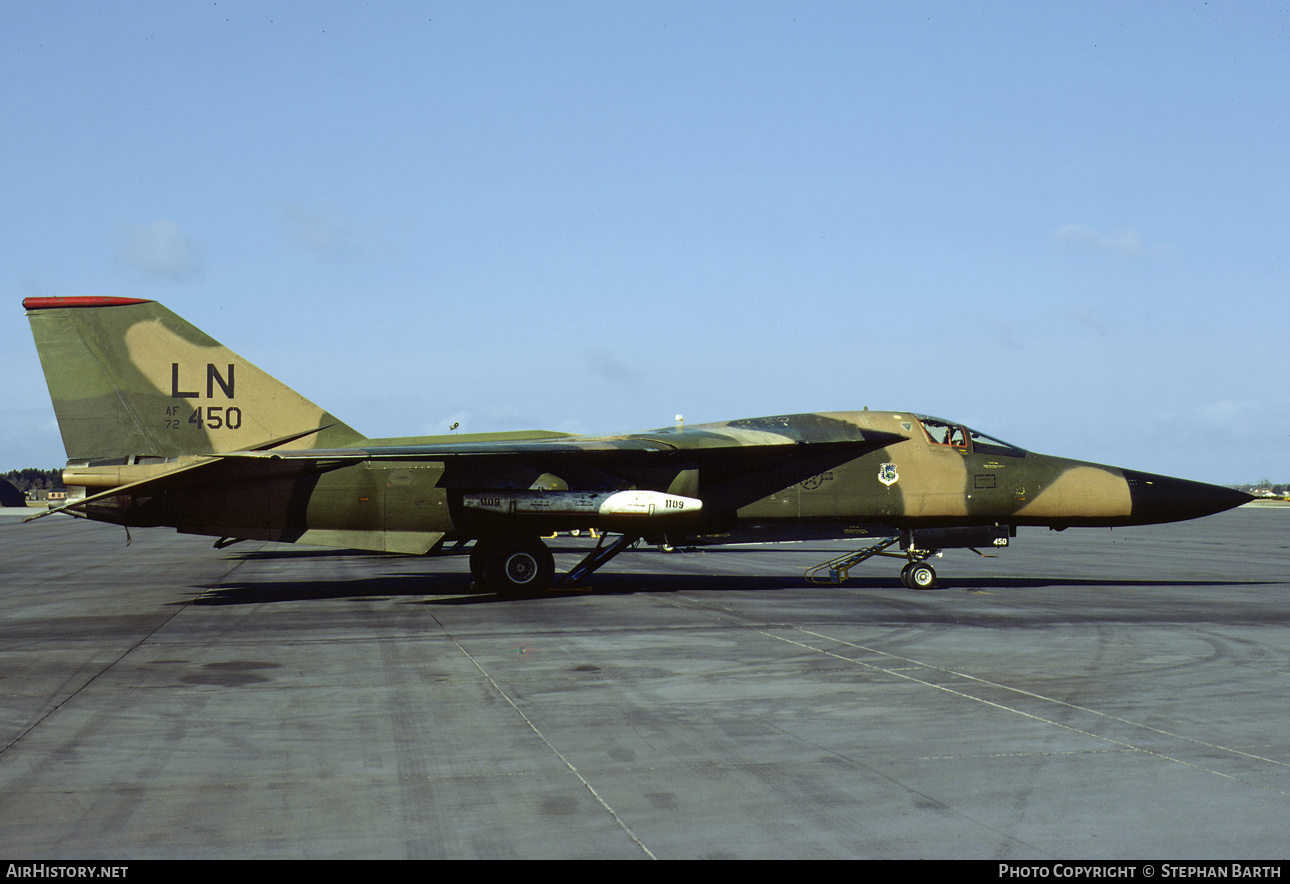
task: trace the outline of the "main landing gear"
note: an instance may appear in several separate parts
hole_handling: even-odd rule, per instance
[[[500,594],[517,595],[543,592],[551,585],[554,574],[554,558],[546,545],[536,536],[518,534],[480,538],[470,552],[470,568],[472,577],[476,583]]]
[[[530,595],[542,593],[552,586],[554,579],[554,560],[551,552],[539,537],[525,534],[507,534],[478,538],[470,553],[470,570],[475,583],[500,595]],[[577,585],[640,538],[632,535],[623,535],[606,547],[606,536],[601,534],[596,547],[559,582],[569,588]]]

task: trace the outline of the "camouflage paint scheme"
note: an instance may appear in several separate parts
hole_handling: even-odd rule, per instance
[[[536,432],[368,439],[152,300],[34,297],[25,303],[68,455],[65,484],[84,493],[56,510],[129,526],[174,526],[178,531],[224,538],[293,542],[421,555],[439,550],[447,542],[476,541],[471,573],[497,591],[540,590],[551,582],[550,554],[538,538],[555,531],[592,529],[622,535],[619,549],[638,538],[668,544],[905,535],[911,564],[931,553],[915,543],[908,531],[990,528],[1002,546],[1018,526],[1115,526],[1184,520],[1231,508],[1251,498],[1230,489],[1028,452],[949,421],[903,412],[861,411],[774,416],[602,437]],[[595,513],[571,505],[578,493],[630,489],[658,492],[648,513]],[[938,534],[938,547],[979,545],[979,533],[949,531]]]

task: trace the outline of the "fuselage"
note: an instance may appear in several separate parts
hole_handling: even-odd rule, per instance
[[[615,451],[625,445],[668,446],[673,465],[645,470],[607,464],[592,471],[579,464],[562,476],[545,469],[539,482],[530,479],[537,469],[509,469],[511,476],[480,470],[481,459],[437,456],[435,439],[373,440],[350,449],[282,453],[282,457],[231,459],[228,466],[177,477],[158,492],[113,498],[87,508],[90,517],[133,525],[169,525],[190,533],[424,554],[441,541],[520,531],[535,534],[576,529],[628,532],[671,541],[854,536],[890,529],[989,525],[1066,527],[1144,524],[1193,518],[1240,504],[1249,496],[1224,488],[1026,451],[953,422],[908,413],[867,411],[780,416],[604,437],[558,437],[532,442],[528,460],[543,463],[543,448]],[[815,451],[863,438],[867,433],[885,443],[817,470],[809,465],[783,470],[772,491],[741,503],[739,475],[731,478],[725,461],[697,460],[690,455],[717,447],[734,457],[746,451]],[[604,513],[561,506],[576,492],[621,491],[632,487],[703,504],[671,512],[663,504],[647,513]],[[142,471],[166,472],[166,464],[68,468],[67,481],[99,488],[135,481]],[[526,495],[528,506],[508,512],[480,505],[499,489]]]
[[[639,539],[667,544],[856,537],[868,543],[842,563],[828,563],[830,579],[843,579],[851,565],[900,543],[904,585],[926,589],[937,579],[926,558],[941,549],[1006,545],[1019,526],[1115,526],[1189,519],[1237,506],[1250,496],[1229,489],[1029,452],[951,421],[908,413],[861,411],[774,416],[595,437],[541,431],[371,440],[156,302],[132,298],[28,298],[24,302],[68,456],[69,501],[48,509],[131,526],[170,526],[187,533],[217,536],[219,546],[245,538],[419,555],[469,546],[474,582],[501,593],[539,591],[553,584],[554,556],[540,538],[557,531],[596,529],[602,539],[562,580],[574,586]]]

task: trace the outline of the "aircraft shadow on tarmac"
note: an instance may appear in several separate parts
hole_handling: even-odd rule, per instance
[[[636,573],[620,575],[599,575],[586,588],[565,590],[553,589],[536,596],[501,596],[482,590],[462,593],[459,588],[452,598],[433,598],[425,600],[426,605],[460,605],[582,596],[689,592],[777,591],[811,589],[823,594],[837,588],[810,584],[804,578],[787,576],[759,576],[648,574]],[[907,590],[895,579],[889,577],[851,578],[842,588],[853,590],[870,590],[906,596],[953,591],[998,591],[1022,589],[1068,589],[1078,587],[1145,587],[1224,586],[1232,584],[1207,581],[1118,580],[1052,578],[1016,578],[958,579],[927,590]]]
[[[223,582],[208,586],[194,605],[235,605],[340,599],[421,598],[426,605],[458,605],[535,601],[562,598],[654,592],[741,590],[745,591],[799,589],[809,584],[797,577],[744,577],[689,575],[647,575],[635,574],[603,576],[586,586],[570,589],[553,588],[540,593],[500,595],[471,583],[468,575],[460,573],[387,574],[367,578],[334,580],[297,580],[277,582]]]
[[[459,573],[374,574],[368,577],[327,580],[297,580],[242,582],[229,581],[207,586],[194,605],[228,605],[269,604],[280,602],[403,598],[434,606],[450,606],[548,600],[597,595],[691,592],[775,591],[811,589],[823,594],[836,588],[809,584],[804,578],[791,576],[677,574],[673,573],[650,574],[637,572],[621,574],[599,574],[586,586],[570,589],[555,588],[531,595],[501,595],[470,583],[467,575]],[[1091,588],[1156,588],[1231,586],[1232,581],[1102,579],[1062,577],[967,577],[952,579],[929,590],[909,590],[889,576],[851,578],[842,588],[846,590],[869,590],[909,597],[931,593]],[[1263,581],[1243,581],[1240,585],[1257,584]]]

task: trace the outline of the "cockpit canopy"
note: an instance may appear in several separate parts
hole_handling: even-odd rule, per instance
[[[913,415],[922,425],[931,442],[973,451],[978,454],[1018,457],[1027,456],[1025,450],[989,436],[967,427],[949,422],[942,419],[924,415]]]

